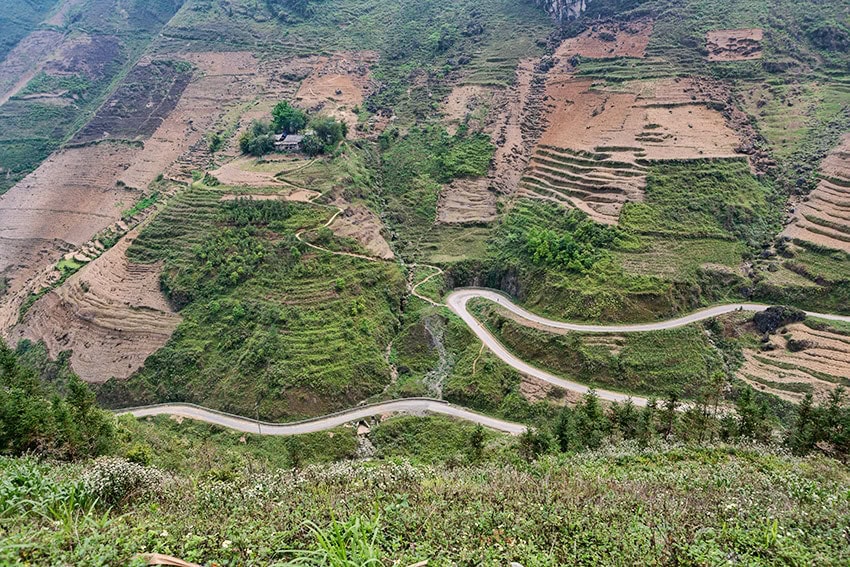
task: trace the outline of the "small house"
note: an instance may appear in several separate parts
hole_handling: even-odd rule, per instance
[[[300,150],[304,136],[292,134],[288,135],[279,134],[279,135],[275,136],[275,149],[279,151],[290,152]]]

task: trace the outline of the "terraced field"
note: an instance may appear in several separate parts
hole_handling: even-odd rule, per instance
[[[845,135],[840,146],[832,151],[821,165],[820,181],[816,189],[802,200],[797,206],[791,223],[782,234],[788,237],[812,243],[825,248],[850,252],[850,135]]]
[[[643,190],[646,180],[646,168],[635,163],[642,151],[588,152],[540,144],[533,155],[520,183],[521,189],[517,195],[542,198],[584,211],[595,220],[614,225],[618,220],[623,202],[643,200]]]
[[[835,330],[826,325],[797,323],[787,327],[784,333],[774,336],[761,350],[749,349],[744,351],[745,363],[738,372],[739,377],[757,389],[791,401],[800,401],[806,393],[812,393],[816,399],[825,399],[827,394],[839,386],[850,387],[850,336]]]
[[[381,391],[391,378],[385,355],[392,334],[405,283],[398,265],[329,254],[302,246],[294,237],[295,232],[324,225],[334,211],[310,204],[267,201],[221,201],[233,189],[196,187],[174,197],[127,250],[131,262],[163,262],[163,285],[184,318],[169,343],[149,358],[141,371],[126,381],[111,380],[100,389],[101,399],[108,404],[123,405],[172,400],[195,401],[244,415],[258,412],[269,419],[312,416],[344,408]],[[261,210],[276,211],[278,221],[244,223],[226,220]]]

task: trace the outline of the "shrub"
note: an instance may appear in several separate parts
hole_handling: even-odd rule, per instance
[[[244,153],[259,157],[268,153],[274,149],[274,135],[272,127],[269,123],[258,121],[253,121],[249,129],[240,136],[239,143],[240,150]]]
[[[136,443],[126,452],[126,458],[129,462],[138,464],[144,466],[150,465],[153,457],[153,450],[148,444]]]
[[[109,506],[118,506],[140,497],[159,494],[169,478],[158,469],[144,466],[124,459],[112,457],[104,457],[96,460],[83,474],[83,482],[88,492],[95,496],[102,505]]]

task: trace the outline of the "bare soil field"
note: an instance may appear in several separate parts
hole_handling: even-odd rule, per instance
[[[248,157],[238,157],[224,164],[217,169],[211,171],[210,174],[217,178],[223,185],[243,187],[262,188],[293,188],[291,184],[281,181],[276,175],[287,171],[293,166],[291,161],[265,161],[261,163],[254,158]]]
[[[120,140],[138,140],[150,137],[158,128],[175,107],[191,78],[190,70],[181,68],[173,62],[154,61],[149,63],[136,65],[121,85],[100,108],[90,122],[76,134],[72,142],[76,144],[80,144],[107,139]]]
[[[355,136],[355,127],[357,123],[357,116],[354,111],[355,107],[359,106],[375,86],[369,75],[369,67],[377,60],[377,54],[373,52],[341,52],[328,57],[319,58],[312,73],[304,80],[295,96],[298,105],[313,113],[322,113],[343,121],[348,125],[350,134]]]
[[[793,216],[790,223],[783,232],[785,236],[811,242],[817,245],[850,253],[850,133],[843,137],[841,144],[824,159],[821,165],[821,180],[816,189],[796,205]]]
[[[160,289],[159,280],[161,266],[157,264],[131,264],[126,257],[126,251],[139,230],[134,230],[113,247],[85,266],[58,288],[48,293],[29,310],[22,323],[12,331],[14,339],[44,340],[52,357],[67,349],[73,351],[70,361],[73,370],[89,382],[103,382],[111,377],[126,378],[141,366],[146,358],[165,344],[180,321],[180,316],[172,311]]]
[[[685,79],[625,82],[615,88],[596,88],[591,80],[575,78],[568,72],[552,72],[546,88],[548,126],[540,139],[521,183],[523,195],[543,198],[581,209],[600,222],[616,224],[623,202],[642,200],[645,183],[644,167],[638,164],[638,160],[690,159],[739,157],[740,137],[728,124],[721,113],[709,107],[711,101],[693,81]]]
[[[750,29],[720,30],[706,32],[706,45],[709,61],[741,61],[761,58],[762,50],[763,30],[758,28]]]
[[[85,243],[96,233],[108,227],[120,218],[121,210],[137,200],[139,193],[116,184],[120,175],[129,165],[140,150],[127,145],[103,144],[60,151],[49,158],[37,169],[0,198],[0,271],[9,281],[9,289],[0,304],[0,323],[3,329],[8,329],[9,318],[16,319],[17,306],[34,283],[32,279],[45,268],[58,261],[67,249]]]
[[[269,73],[259,74],[257,61],[249,53],[194,53],[186,56],[199,70],[192,82],[186,86],[180,99],[141,147],[134,144],[107,142],[62,150],[49,158],[35,171],[0,198],[0,273],[10,281],[7,292],[0,300],[0,328],[5,334],[17,318],[18,308],[31,291],[38,291],[44,283],[39,279],[69,250],[86,242],[98,232],[120,220],[122,210],[130,207],[142,193],[134,188],[146,188],[160,172],[180,180],[191,180],[191,170],[206,168],[211,157],[204,137],[228,108],[263,97],[279,98],[296,90],[294,84]]]
[[[120,39],[110,35],[80,35],[66,38],[59,51],[46,62],[42,70],[46,73],[52,75],[60,75],[79,74],[95,81],[101,79],[108,74],[110,67],[121,61]]]
[[[470,179],[466,178],[456,180],[445,186],[440,193],[437,208],[437,222],[446,224],[483,223],[494,221],[497,217],[497,195],[491,188],[491,181],[487,178]]]
[[[4,60],[0,61],[0,105],[6,103],[14,94],[25,86],[38,72],[50,56],[60,45],[64,36],[61,32],[49,30],[36,30],[20,41]]]
[[[759,390],[767,392],[792,401],[798,401],[808,392],[812,392],[815,397],[822,400],[830,392],[840,385],[850,383],[850,337],[827,331],[815,330],[803,324],[788,325],[786,334],[772,336],[770,343],[772,350],[761,351],[745,350],[745,363],[739,371],[738,376]],[[788,344],[802,346],[802,350],[793,353]]]
[[[388,243],[382,234],[383,228],[382,221],[371,211],[362,205],[354,205],[346,206],[336,203],[343,206],[343,212],[337,216],[329,227],[337,236],[351,238],[355,240],[360,244],[373,256],[385,259],[393,259],[394,255]]]
[[[210,166],[212,157],[205,136],[216,129],[219,122],[227,113],[253,101],[276,101],[294,93],[295,85],[279,75],[274,67],[265,67],[249,52],[202,52],[178,55],[197,67],[197,72],[172,110],[145,144],[144,153],[136,160],[122,177],[123,182],[135,187],[145,187],[159,173],[164,171],[168,177],[182,181],[190,181],[192,170],[205,170]],[[250,121],[241,116],[240,122],[247,125]]]
[[[530,151],[538,137],[540,132],[539,116],[542,109],[542,80],[537,80],[533,60],[520,60],[517,66],[515,84],[497,97],[491,114],[499,117],[493,126],[491,136],[496,147],[491,173],[494,189],[501,194],[513,194],[517,191],[522,173],[528,162]]]
[[[643,58],[653,29],[653,21],[648,19],[631,22],[597,24],[576,37],[566,39],[555,52],[555,57],[566,60],[576,55],[591,58],[633,57],[638,58]]]

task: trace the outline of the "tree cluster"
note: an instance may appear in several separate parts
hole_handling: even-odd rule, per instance
[[[31,453],[53,458],[71,460],[103,454],[111,447],[114,435],[113,420],[109,414],[96,406],[94,393],[77,376],[72,374],[62,389],[67,391],[61,396],[57,385],[45,383],[34,369],[23,364],[17,354],[0,341],[0,453],[16,455]]]
[[[240,151],[258,157],[272,152],[275,148],[275,134],[289,135],[307,131],[301,143],[301,150],[310,157],[325,153],[331,153],[347,135],[348,129],[346,124],[331,117],[323,116],[315,116],[311,120],[308,114],[285,101],[281,101],[272,109],[272,122],[254,121],[246,132],[239,139]]]
[[[734,411],[720,416],[714,399],[684,405],[674,393],[662,401],[651,399],[646,406],[637,408],[631,400],[620,403],[612,403],[606,411],[595,392],[591,391],[574,407],[565,406],[550,425],[528,430],[520,439],[519,452],[525,459],[533,459],[544,453],[571,452],[598,448],[607,442],[633,439],[644,446],[654,439],[675,440],[701,443],[719,440],[750,439],[768,443],[773,433],[772,416],[764,402],[757,400],[751,388],[747,387],[740,394]]]
[[[844,388],[840,387],[830,393],[825,403],[820,405],[814,405],[812,394],[807,394],[798,407],[794,424],[790,430],[787,439],[788,446],[797,454],[805,454],[815,450],[819,450],[842,460],[846,461],[850,455],[850,408],[846,404],[846,393]]]

